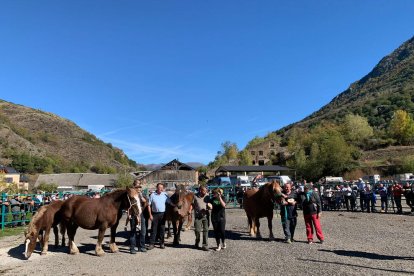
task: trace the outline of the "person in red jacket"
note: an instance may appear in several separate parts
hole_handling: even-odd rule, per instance
[[[313,234],[315,228],[316,235],[322,244],[325,241],[320,222],[320,218],[322,213],[321,206],[321,202],[318,193],[312,191],[308,185],[304,186],[304,191],[301,195],[302,208],[306,227],[306,232],[309,245],[313,243]]]
[[[393,186],[392,191],[394,199],[397,209],[397,214],[402,214],[402,209],[401,198],[403,193],[403,189],[401,184],[397,183]]]

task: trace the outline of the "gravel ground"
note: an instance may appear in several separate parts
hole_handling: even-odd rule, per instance
[[[97,231],[78,230],[76,240],[81,253],[74,256],[67,254],[67,248],[56,248],[52,245],[48,246],[51,252],[46,256],[40,256],[39,251],[35,251],[30,260],[23,260],[23,237],[9,237],[0,241],[0,274],[13,275],[22,275],[41,274],[45,275],[60,274],[94,275],[133,274],[158,275],[162,274],[177,275],[209,275],[213,274],[244,275],[275,275],[283,273],[287,275],[399,275],[414,274],[414,238],[413,234],[414,216],[373,213],[323,212],[322,225],[326,239],[323,245],[316,243],[310,245],[306,243],[305,226],[300,212],[295,237],[297,241],[289,245],[282,241],[283,233],[279,217],[274,218],[274,231],[277,241],[256,240],[249,237],[247,231],[247,220],[243,210],[237,209],[227,209],[227,249],[217,252],[213,251],[207,252],[193,249],[194,231],[182,232],[182,245],[178,248],[169,247],[170,239],[165,250],[157,248],[147,253],[129,254],[125,233],[119,228],[117,240],[121,253],[108,253],[103,257],[96,257],[94,253]],[[266,220],[261,219],[263,238],[268,236]],[[209,242],[212,250],[216,242],[211,238]],[[104,240],[109,241],[108,234]]]

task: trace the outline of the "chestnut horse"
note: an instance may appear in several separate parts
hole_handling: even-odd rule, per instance
[[[171,201],[175,206],[167,204],[165,216],[166,216],[166,221],[171,222],[173,227],[173,231],[174,237],[173,245],[179,245],[180,239],[180,235],[185,218],[189,217],[190,208],[194,198],[194,193],[186,191],[184,186],[180,186],[172,196],[170,197]],[[168,234],[170,230],[168,226]]]
[[[79,250],[74,242],[74,238],[78,227],[90,230],[99,229],[97,244],[95,250],[96,256],[103,256],[104,252],[102,248],[102,242],[107,228],[111,228],[111,235],[109,247],[112,253],[119,251],[115,243],[116,230],[122,215],[122,210],[126,209],[139,218],[141,213],[141,206],[137,191],[131,188],[119,189],[105,195],[100,198],[90,198],[83,196],[74,196],[65,201],[62,207],[62,217],[66,225],[69,241],[69,248],[70,254],[78,254]]]
[[[48,248],[49,235],[52,227],[55,237],[55,246],[59,245],[58,225],[61,221],[60,211],[63,201],[58,200],[46,205],[41,207],[32,218],[25,233],[25,252],[24,254],[27,259],[31,256],[36,246],[37,239],[39,239],[42,251],[41,250],[41,255],[47,254]],[[62,245],[63,247],[65,244],[65,230],[64,225],[61,225]]]
[[[273,182],[265,184],[258,189],[254,189],[246,191],[244,195],[243,201],[243,205],[248,219],[250,235],[253,237],[261,238],[260,229],[260,224],[259,219],[263,217],[267,217],[268,222],[269,234],[269,241],[274,239],[272,228],[273,211],[274,205],[275,200],[281,198],[281,189],[280,185],[278,181],[274,180]]]

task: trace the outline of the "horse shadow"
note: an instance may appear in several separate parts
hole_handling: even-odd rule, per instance
[[[389,255],[385,255],[369,252],[358,251],[346,250],[334,250],[320,249],[318,250],[324,252],[333,253],[342,256],[353,257],[364,258],[374,260],[414,260],[414,257],[396,256]]]
[[[25,249],[25,245],[23,244],[21,244],[17,246],[13,248],[12,248],[8,251],[8,255],[13,258],[21,260],[26,260],[25,256],[24,255]]]
[[[268,237],[264,237],[260,238],[252,237],[249,235],[249,233],[242,231],[230,230],[226,230],[226,239],[229,240],[243,240],[250,241],[270,241]],[[284,242],[284,239],[278,238],[274,238],[273,242]],[[209,238],[214,238],[214,231],[209,231]]]
[[[10,257],[21,260],[26,260],[24,254],[26,247],[25,249],[25,244],[21,244],[17,246],[13,248],[12,248],[7,252]],[[66,246],[58,246],[50,244],[48,250],[48,252],[52,252],[65,253],[69,250],[65,249],[68,247]],[[40,245],[38,242],[32,254],[39,254],[40,256],[41,250]]]

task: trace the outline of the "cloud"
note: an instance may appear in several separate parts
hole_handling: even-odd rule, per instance
[[[107,138],[112,144],[124,150],[125,153],[130,157],[141,163],[157,163],[168,162],[173,159],[177,158],[185,162],[193,161],[204,162],[209,162],[214,154],[210,152],[203,149],[185,147],[184,145],[164,146],[157,146],[146,144],[138,143],[117,139],[111,138]]]

